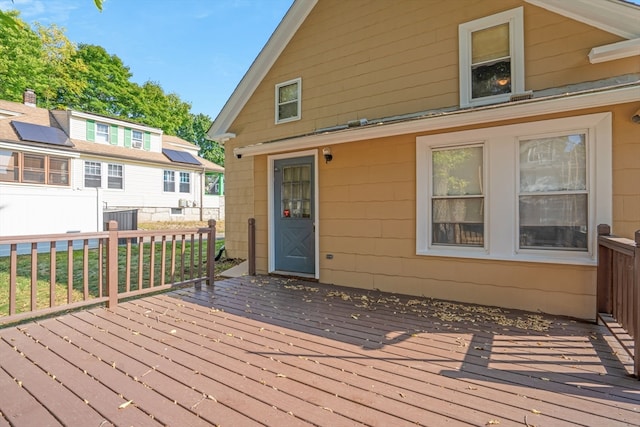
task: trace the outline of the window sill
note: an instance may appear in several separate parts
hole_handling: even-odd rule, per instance
[[[489,254],[485,248],[474,248],[470,247],[466,248],[455,247],[455,248],[438,247],[427,250],[417,250],[415,255],[422,256],[427,256],[457,258],[497,261],[507,261],[573,265],[596,266],[597,262],[594,255],[588,252],[566,252],[546,250],[538,251],[528,251],[525,253],[515,253],[510,256],[507,254]]]

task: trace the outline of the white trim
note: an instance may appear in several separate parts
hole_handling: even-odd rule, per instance
[[[640,55],[640,38],[627,40],[607,45],[592,48],[588,56],[590,63],[594,64],[634,56]]]
[[[288,139],[276,142],[237,147],[233,151],[235,156],[248,157],[258,155],[278,153],[298,149],[307,149],[325,145],[331,145],[399,135],[481,124],[562,112],[640,101],[640,88],[639,84],[635,84],[600,92],[590,92],[567,96],[561,96],[543,100],[530,100],[485,107],[469,110],[463,110],[451,113],[441,113],[440,115],[402,122],[382,125],[372,125],[359,128]]]
[[[314,216],[315,234],[314,238],[315,244],[315,258],[314,262],[315,264],[313,277],[319,280],[319,231],[320,227],[319,208],[319,192],[317,150],[309,150],[290,153],[268,156],[267,163],[268,161],[268,217],[268,273],[276,272],[275,265],[275,247],[274,224],[275,219],[273,214],[274,210],[274,184],[275,180],[274,173],[274,164],[276,160],[309,156],[313,156],[314,166]]]
[[[246,103],[259,85],[308,15],[315,6],[318,0],[296,0],[292,5],[251,66],[231,95],[207,132],[208,139],[217,140],[220,134],[225,134]]]
[[[612,223],[612,113],[598,113],[587,115],[525,123],[417,137],[416,144],[416,254],[451,257],[517,261],[587,265],[595,265],[597,256],[597,223]],[[516,237],[518,233],[517,222],[517,141],[523,138],[563,132],[586,130],[589,192],[588,228],[589,232],[588,252],[579,252],[556,250],[519,250]],[[484,141],[485,165],[484,171],[485,223],[485,244],[483,248],[437,246],[431,245],[430,176],[430,156],[432,147],[455,146],[476,144]]]
[[[524,56],[524,28],[523,7],[519,7],[458,25],[459,39],[459,80],[460,86],[459,90],[461,107],[485,105],[508,101],[513,94],[523,93],[525,89]],[[472,57],[472,33],[506,23],[509,23],[509,51],[511,70],[510,74],[511,84],[511,93],[477,98],[472,98],[471,75]]]
[[[301,78],[295,78],[275,85],[275,93],[274,102],[275,106],[274,110],[275,120],[275,124],[281,124],[302,119],[301,118],[302,105],[301,107],[302,96],[301,92],[302,80]],[[279,108],[281,104],[279,101],[279,89],[285,86],[294,85],[292,84],[297,84],[297,93],[296,104],[297,110],[296,115],[283,119],[279,119]]]
[[[640,7],[622,1],[612,0],[524,0],[528,3],[600,29],[627,39],[640,37]]]
[[[67,157],[73,159],[80,158],[80,153],[74,152],[64,151],[60,151],[53,149],[44,148],[36,147],[25,145],[19,142],[0,142],[0,149],[5,149],[13,151],[25,152],[34,153],[39,153],[57,156],[58,157]]]

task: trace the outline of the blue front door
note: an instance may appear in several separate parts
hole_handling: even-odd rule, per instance
[[[314,185],[314,156],[284,159],[274,161],[274,227],[275,271],[314,274],[315,270]]]

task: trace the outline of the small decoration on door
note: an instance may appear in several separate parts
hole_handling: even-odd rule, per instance
[[[283,212],[283,216],[286,217],[290,217],[290,211],[289,209],[285,209]]]

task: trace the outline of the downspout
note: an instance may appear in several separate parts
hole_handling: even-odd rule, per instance
[[[204,221],[203,217],[204,205],[205,180],[205,168],[203,168],[201,172],[200,191],[200,204],[199,202],[200,210],[200,221]]]

